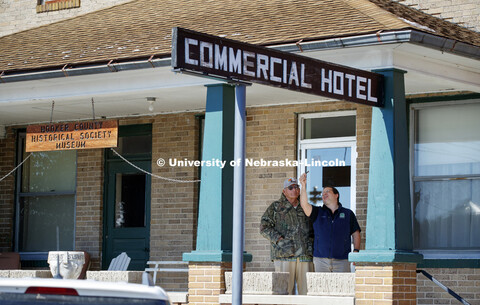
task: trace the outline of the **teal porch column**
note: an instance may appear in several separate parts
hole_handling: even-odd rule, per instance
[[[200,198],[199,203],[196,250],[189,253],[183,253],[183,260],[193,262],[231,262],[232,252],[233,178],[233,168],[229,164],[234,156],[234,139],[235,87],[225,84],[207,86],[207,96],[203,143],[203,160],[218,161],[225,162],[223,168],[218,164],[211,166],[203,166],[201,170]]]
[[[349,260],[354,262],[417,263],[422,260],[422,255],[413,252],[412,221],[410,193],[409,166],[409,149],[407,115],[407,107],[405,98],[404,79],[404,71],[391,69],[373,71],[384,75],[385,106],[383,108],[373,107],[372,112],[370,158],[366,233],[365,250],[358,253],[350,253]]]

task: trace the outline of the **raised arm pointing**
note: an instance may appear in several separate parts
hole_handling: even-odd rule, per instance
[[[300,184],[301,184],[300,201],[301,206],[307,216],[310,216],[312,212],[312,207],[308,202],[308,198],[306,188],[306,173],[305,173],[303,174],[302,174],[299,180]]]

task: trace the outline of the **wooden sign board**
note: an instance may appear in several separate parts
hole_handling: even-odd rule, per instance
[[[180,28],[174,28],[172,35],[172,68],[182,70],[201,75],[236,81],[237,80],[257,83],[322,96],[368,105],[382,107],[383,101],[383,75],[367,71],[318,60],[313,58],[290,53],[197,32]]]
[[[45,124],[39,125],[32,125],[27,127],[26,144],[26,152],[47,151],[74,150],[79,149],[107,148],[112,147],[117,147],[118,139],[118,121],[114,120],[108,121],[92,121],[68,123]]]

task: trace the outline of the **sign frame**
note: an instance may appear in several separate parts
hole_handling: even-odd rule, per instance
[[[184,71],[203,76],[230,81],[239,81],[257,83],[280,88],[372,106],[383,107],[384,100],[383,75],[372,72],[336,64],[297,54],[251,44],[177,27],[172,29],[172,69]]]
[[[118,120],[96,120],[94,121],[64,122],[65,123],[49,123],[27,126],[26,140],[26,152],[55,151],[84,149],[109,148],[118,146]]]

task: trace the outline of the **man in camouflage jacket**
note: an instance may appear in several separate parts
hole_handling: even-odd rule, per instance
[[[284,188],[280,199],[274,202],[270,205],[262,216],[260,230],[261,234],[270,241],[271,249],[271,258],[274,262],[276,272],[289,272],[290,274],[288,289],[289,294],[294,294],[295,280],[297,283],[298,294],[307,294],[306,272],[313,272],[312,256],[313,254],[313,230],[311,222],[300,205],[299,198],[300,190],[296,178],[289,178],[284,183]]]

